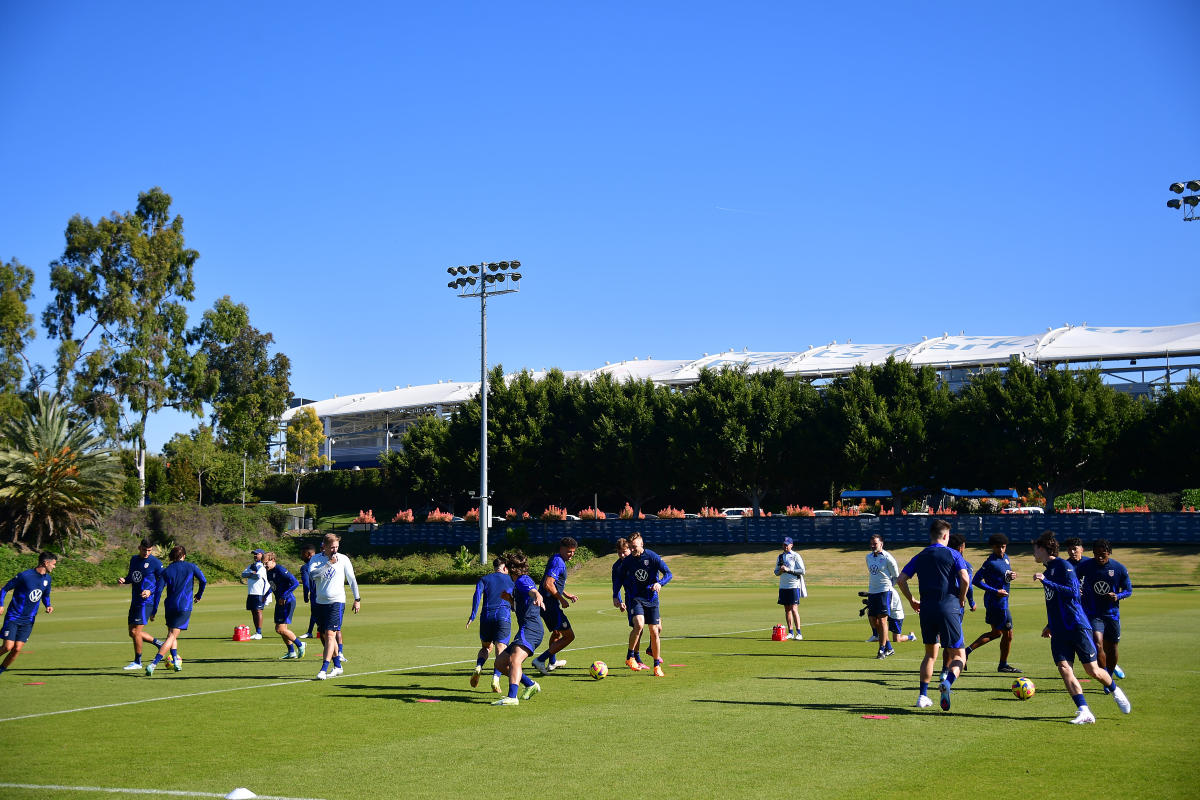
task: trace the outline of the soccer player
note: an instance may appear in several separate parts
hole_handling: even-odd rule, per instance
[[[913,557],[901,571],[897,586],[919,616],[925,652],[920,668],[920,692],[916,705],[919,709],[929,707],[933,704],[927,694],[940,644],[951,652],[945,678],[939,684],[941,709],[949,711],[951,703],[951,687],[959,675],[965,658],[961,627],[962,611],[966,604],[966,595],[969,582],[966,565],[960,554],[947,546],[951,527],[944,519],[933,520],[930,529],[930,545]],[[907,582],[914,576],[918,576],[920,600],[914,600]]]
[[[1067,560],[1075,570],[1077,575],[1081,566],[1090,560],[1083,556],[1084,550],[1084,546],[1081,539],[1077,537],[1070,537],[1061,544],[1062,549],[1067,553]]]
[[[968,606],[973,613],[976,609],[971,581],[973,574],[972,565],[965,559],[965,537],[954,532],[949,538],[948,546],[959,553],[966,567],[968,581],[967,592],[967,605],[960,609],[960,628]],[[943,651],[943,664],[941,680],[945,680],[945,674],[948,669],[950,660],[950,649],[946,647]],[[964,648],[962,671],[966,671],[967,667],[966,657]]]
[[[150,677],[169,652],[172,666],[177,672],[182,670],[182,661],[178,653],[178,638],[180,633],[188,628],[194,601],[200,601],[207,584],[206,577],[199,567],[186,561],[186,549],[181,545],[176,545],[169,553],[170,564],[164,569],[162,577],[166,592],[164,604],[168,634],[151,663],[146,665],[145,674]],[[196,581],[201,585],[193,597],[193,588]]]
[[[315,546],[310,543],[305,543],[301,549],[303,564],[299,573],[303,599],[309,611],[308,625],[305,633],[298,637],[304,639],[312,638],[316,623],[315,608],[315,593],[313,589],[308,567],[309,563],[316,551]]]
[[[155,618],[163,589],[165,585],[161,578],[164,568],[160,560],[151,553],[152,543],[147,539],[142,539],[138,546],[138,554],[131,557],[127,575],[118,579],[120,585],[128,584],[131,588],[131,603],[127,617],[128,633],[133,643],[134,659],[122,669],[128,671],[144,669],[141,662],[143,642],[151,642],[157,649],[164,643],[143,630],[145,625]]]
[[[877,653],[877,659],[887,658],[895,652],[889,640],[889,619],[891,611],[893,593],[893,582],[899,575],[899,568],[893,556],[885,550],[882,536],[876,533],[871,535],[869,542],[870,549],[866,557],[866,564],[869,576],[867,603],[867,613],[880,644]]]
[[[1074,569],[1068,561],[1058,557],[1059,547],[1053,532],[1048,530],[1033,542],[1035,561],[1045,567],[1044,572],[1034,573],[1033,579],[1042,583],[1045,595],[1048,622],[1042,633],[1043,638],[1049,638],[1052,656],[1067,689],[1077,706],[1077,714],[1071,724],[1092,724],[1097,720],[1087,704],[1082,688],[1073,671],[1074,658],[1077,654],[1087,674],[1103,685],[1105,694],[1111,694],[1122,712],[1128,714],[1131,710],[1131,706],[1122,689],[1114,683],[1108,672],[1097,663],[1097,655],[1092,632],[1080,602],[1081,587]]]
[[[542,641],[543,635],[540,613],[544,608],[544,601],[535,584],[528,574],[528,559],[519,549],[505,555],[507,571],[514,584],[510,593],[504,595],[504,599],[511,603],[518,621],[518,631],[511,644],[497,658],[497,666],[509,676],[508,694],[491,704],[497,706],[515,706],[519,704],[518,693],[519,687],[524,686],[520,699],[529,700],[533,695],[542,691],[540,685],[531,679],[522,669],[523,661],[533,654]]]
[[[628,658],[634,657],[643,628],[648,628],[650,636],[650,648],[653,660],[653,676],[663,677],[661,646],[660,614],[658,593],[673,577],[665,562],[655,553],[645,549],[641,534],[635,531],[629,538],[631,553],[622,562],[628,606],[633,619],[634,627],[630,634]]]
[[[1006,553],[1009,540],[1003,533],[996,533],[988,539],[993,552],[983,563],[973,579],[973,584],[984,591],[985,620],[990,628],[989,632],[982,634],[965,649],[967,656],[987,642],[1000,638],[1000,648],[998,673],[1020,673],[1019,669],[1008,663],[1013,637],[1013,626],[1012,617],[1008,606],[1009,590],[1012,580],[1018,576],[1011,568],[1011,563]]]
[[[7,670],[20,653],[31,634],[39,607],[39,602],[45,606],[47,615],[53,613],[53,607],[50,602],[51,582],[50,574],[56,565],[57,555],[44,550],[39,555],[37,566],[19,573],[0,588],[0,613],[4,613],[3,622],[0,626],[0,639],[3,643],[4,658],[0,665],[0,674]],[[9,608],[5,611],[4,600],[9,591],[13,592]]]
[[[266,568],[271,591],[274,595],[276,603],[274,613],[275,632],[280,635],[288,650],[279,660],[298,659],[305,655],[306,646],[289,627],[296,606],[294,591],[299,585],[298,581],[284,565],[277,563],[275,552],[266,552],[264,556],[263,563]]]
[[[347,557],[339,554],[340,536],[330,533],[323,536],[321,553],[314,556],[309,563],[309,572],[314,584],[318,619],[318,630],[324,646],[322,666],[317,675],[319,681],[342,674],[342,660],[338,651],[337,634],[341,628],[346,597],[344,586],[348,582],[354,596],[353,613],[359,613],[361,606],[360,594],[352,565]]]
[[[265,552],[260,549],[254,549],[252,553],[253,561],[241,574],[247,581],[247,593],[246,608],[251,614],[255,632],[250,639],[262,639],[262,630],[263,613],[270,590],[270,583],[267,577],[267,570],[263,562]]]
[[[783,605],[785,610],[785,624],[787,628],[787,639],[803,640],[798,614],[798,600],[807,595],[804,582],[805,566],[802,558],[793,549],[793,540],[787,536],[783,540],[783,550],[778,557],[774,573],[780,579],[779,586],[778,604]]]
[[[1120,635],[1119,601],[1132,595],[1132,585],[1128,571],[1122,564],[1111,559],[1112,547],[1106,539],[1099,539],[1093,543],[1094,558],[1086,561],[1078,573],[1082,586],[1082,604],[1091,624],[1096,645],[1099,665],[1109,671],[1115,679],[1123,679],[1125,675],[1118,663],[1118,646]]]
[[[628,540],[622,537],[617,540],[616,547],[618,557],[612,566],[612,572],[613,606],[625,612],[627,616],[628,625],[632,629],[634,625],[632,612],[628,604],[630,599],[628,589],[625,585],[624,579],[623,561],[629,556],[632,551]],[[640,636],[639,641],[634,643],[633,656],[626,658],[626,666],[635,671],[651,669],[642,662],[639,651],[640,641]],[[625,593],[625,598],[620,597],[623,589]]]
[[[541,587],[544,608],[541,613],[547,629],[550,633],[550,640],[546,650],[541,655],[533,658],[532,663],[543,676],[557,668],[566,666],[566,660],[556,659],[556,655],[574,640],[575,634],[563,610],[578,600],[578,596],[564,592],[567,575],[566,565],[572,558],[578,546],[576,539],[565,537],[560,540],[559,552],[549,558]]]
[[[500,657],[508,645],[511,633],[511,622],[512,608],[503,595],[512,596],[514,585],[504,558],[498,557],[493,559],[494,571],[478,580],[472,599],[471,612],[466,624],[468,630],[482,604],[482,614],[480,618],[480,649],[477,655],[477,662],[470,679],[471,688],[477,687],[484,664],[493,648],[496,654],[491,684],[493,692],[499,693],[501,672],[499,665]]]

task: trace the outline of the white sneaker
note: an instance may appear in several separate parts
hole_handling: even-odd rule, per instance
[[[322,681],[327,679],[328,675],[326,671],[322,669],[317,673],[316,678],[318,680],[322,680]]]
[[[1115,702],[1123,713],[1128,714],[1131,712],[1131,705],[1125,694],[1121,688],[1114,685],[1112,693]]]
[[[1076,725],[1087,724],[1094,724],[1096,719],[1088,707],[1084,706],[1078,710],[1077,716],[1069,722]]]
[[[804,637],[800,633],[796,633],[794,637],[795,640],[803,640]]]
[[[311,635],[307,633],[304,633],[300,635],[296,638],[303,639],[309,639],[313,637]]]
[[[250,639],[255,640],[260,640],[263,638],[261,633],[255,633],[250,636]]]
[[[129,664],[125,665],[122,669],[126,671],[143,670],[144,666],[140,663],[131,661]]]
[[[932,700],[928,696],[924,695],[919,695],[916,705],[917,708],[928,708],[932,707]]]
[[[500,677],[493,675],[491,683],[491,688],[494,693],[500,693]]]
[[[175,658],[172,664],[175,672],[182,671],[183,667],[183,662],[181,658]]]
[[[869,642],[877,642],[878,640],[878,634],[874,634],[864,641]]]
[[[558,659],[553,663],[548,665],[551,672],[559,668],[565,668],[568,662],[564,659]]]
[[[793,634],[794,633],[788,632],[785,637],[786,640],[791,640],[795,638]]]
[[[343,667],[333,667],[329,672],[329,677],[332,678],[340,676],[343,674]]]
[[[507,696],[491,703],[491,705],[504,707],[505,706],[515,706],[519,705],[519,700],[516,698],[511,698]]]
[[[916,641],[916,638],[915,633],[911,632],[907,635],[907,637],[906,641]]]
[[[346,657],[343,653],[339,652],[338,655],[342,662],[344,662],[348,661],[348,657]]]
[[[533,666],[538,670],[540,674],[544,676],[549,674],[550,670],[545,662],[538,658],[534,658],[532,661]]]

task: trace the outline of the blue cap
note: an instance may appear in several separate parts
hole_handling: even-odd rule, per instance
[[[784,545],[792,545],[794,540],[790,537],[784,537],[783,542]]]
[[[250,552],[253,554],[264,554],[265,556],[265,551],[261,549],[255,549]]]

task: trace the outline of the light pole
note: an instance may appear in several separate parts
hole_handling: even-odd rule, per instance
[[[1192,194],[1178,198],[1172,198],[1167,201],[1167,207],[1175,209],[1179,209],[1185,206],[1183,221],[1195,221],[1200,219],[1200,215],[1197,214],[1197,208],[1200,204],[1200,194]],[[1182,195],[1185,190],[1195,193],[1200,192],[1200,180],[1191,180],[1172,183],[1168,188],[1172,192]]]
[[[451,267],[446,270],[453,277],[447,287],[457,291],[460,298],[479,298],[481,326],[481,374],[480,389],[481,411],[480,436],[480,487],[479,491],[480,563],[486,565],[488,557],[487,540],[490,521],[490,499],[488,490],[487,459],[487,352],[486,303],[489,296],[518,292],[522,275],[517,270],[522,266],[520,261],[482,262],[477,265]]]

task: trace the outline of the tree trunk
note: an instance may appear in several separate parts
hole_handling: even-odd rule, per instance
[[[202,472],[198,471],[197,475],[198,481],[198,506],[202,506]]]
[[[139,434],[137,441],[137,451],[136,456],[139,487],[138,507],[145,507],[146,482],[145,470],[146,456],[146,446],[144,434]],[[142,427],[144,432],[146,417],[143,414]]]

